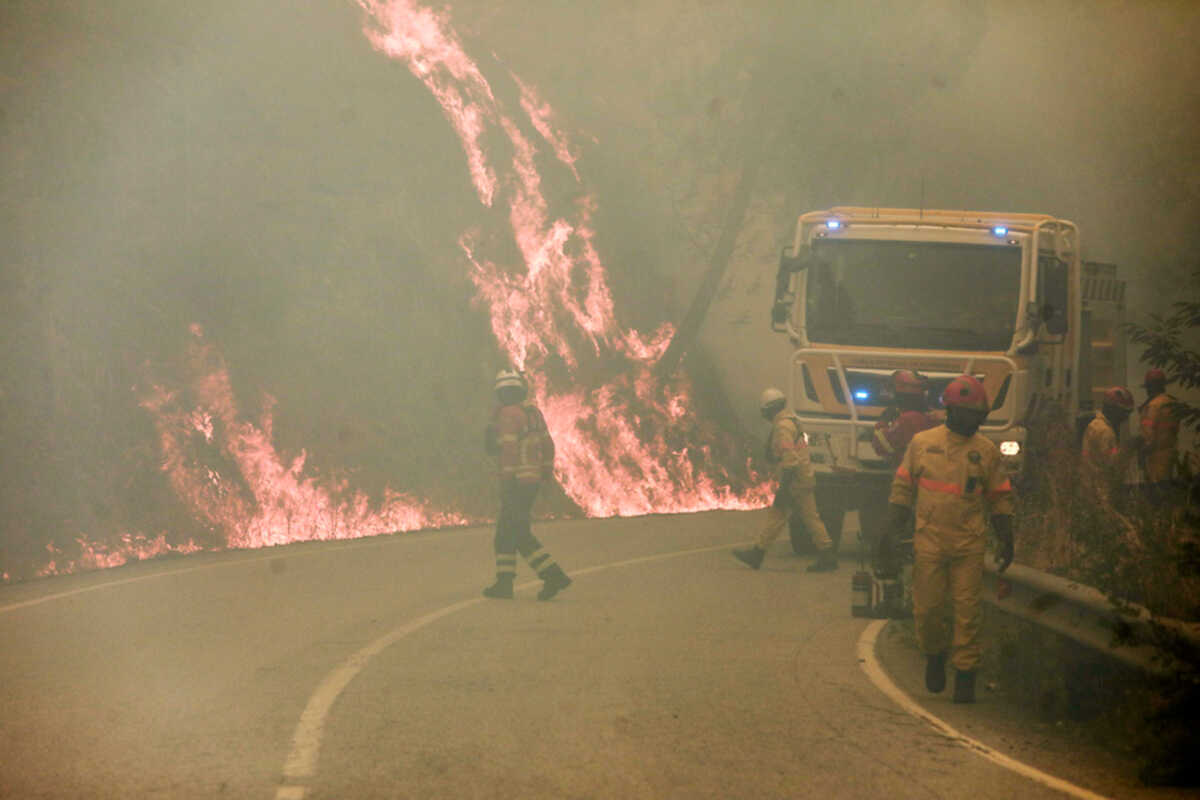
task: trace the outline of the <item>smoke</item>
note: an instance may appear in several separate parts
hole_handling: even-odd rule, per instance
[[[325,475],[342,471],[376,503],[391,486],[473,517],[488,515],[490,472],[479,456],[478,431],[488,414],[490,376],[513,354],[497,337],[468,257],[512,270],[528,262],[502,206],[484,207],[468,158],[436,98],[403,64],[380,56],[362,36],[363,12],[351,2],[292,6],[268,0],[223,4],[164,5],[143,0],[17,0],[0,9],[0,151],[3,157],[0,305],[7,368],[0,376],[0,571],[18,574],[45,562],[47,544],[65,553],[81,534],[94,538],[139,531],[179,548],[205,534],[177,505],[162,472],[154,425],[134,388],[147,371],[172,375],[196,321],[225,356],[242,409],[266,392],[277,398],[274,447]],[[1116,261],[1131,279],[1131,317],[1155,309],[1197,247],[1198,11],[1194,3],[1047,2],[793,3],[497,3],[463,0],[447,11],[453,29],[531,142],[538,143],[546,219],[576,221],[601,260],[618,330],[655,332],[684,315],[737,178],[746,120],[765,107],[767,158],[732,264],[689,364],[700,396],[721,398],[746,415],[777,340],[764,341],[772,265],[797,213],[838,203],[1051,212],[1079,223],[1088,258]],[[600,359],[581,374],[579,391],[592,391],[614,376]],[[511,148],[502,129],[480,140],[485,147]],[[712,458],[738,461],[737,446]]]

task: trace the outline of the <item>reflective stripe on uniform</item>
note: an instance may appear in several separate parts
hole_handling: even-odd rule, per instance
[[[988,492],[988,499],[994,499],[1012,492],[1012,486],[1009,479],[1006,477],[1001,485]]]
[[[530,566],[535,572],[540,575],[557,564],[543,548],[540,547],[526,558]]]
[[[958,495],[962,495],[962,489],[959,485],[943,482],[921,477],[918,482],[919,488],[947,494]]]

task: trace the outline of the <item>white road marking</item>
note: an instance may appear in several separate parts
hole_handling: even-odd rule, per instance
[[[415,619],[372,642],[352,655],[325,678],[308,701],[293,736],[293,744],[283,769],[284,785],[277,790],[276,800],[302,800],[307,788],[301,782],[315,775],[324,725],[332,706],[345,688],[357,675],[371,658],[404,637],[442,618],[484,602],[484,597],[476,597],[443,608]],[[577,577],[601,571],[694,554],[710,552],[732,547],[727,543],[721,545],[663,553],[589,567],[572,571],[572,576]],[[515,590],[521,591],[541,583],[535,580],[518,585]]]
[[[877,660],[875,653],[878,636],[886,624],[886,620],[876,620],[866,627],[857,643],[857,656],[863,670],[876,687],[907,712],[926,722],[948,739],[1003,767],[1060,792],[1085,800],[1109,800],[1104,796],[1090,791],[1005,755],[972,738],[961,733],[914,701],[910,696],[894,684]]]

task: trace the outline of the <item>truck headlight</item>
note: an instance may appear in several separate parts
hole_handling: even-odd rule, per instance
[[[999,449],[1002,455],[1011,457],[1020,454],[1021,446],[1018,441],[1010,440],[1001,442],[999,446]]]

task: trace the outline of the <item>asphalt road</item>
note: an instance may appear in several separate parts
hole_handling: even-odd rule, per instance
[[[534,530],[577,582],[552,602],[537,602],[524,564],[516,600],[484,601],[478,591],[491,580],[491,531],[479,529],[414,534],[163,561],[0,588],[0,797],[460,798],[753,798],[758,797],[1033,798],[1062,796],[958,745],[899,708],[864,675],[854,651],[867,623],[849,616],[849,569],[811,576],[781,541],[757,574],[735,561],[727,550],[751,537],[761,512],[542,523]]]

